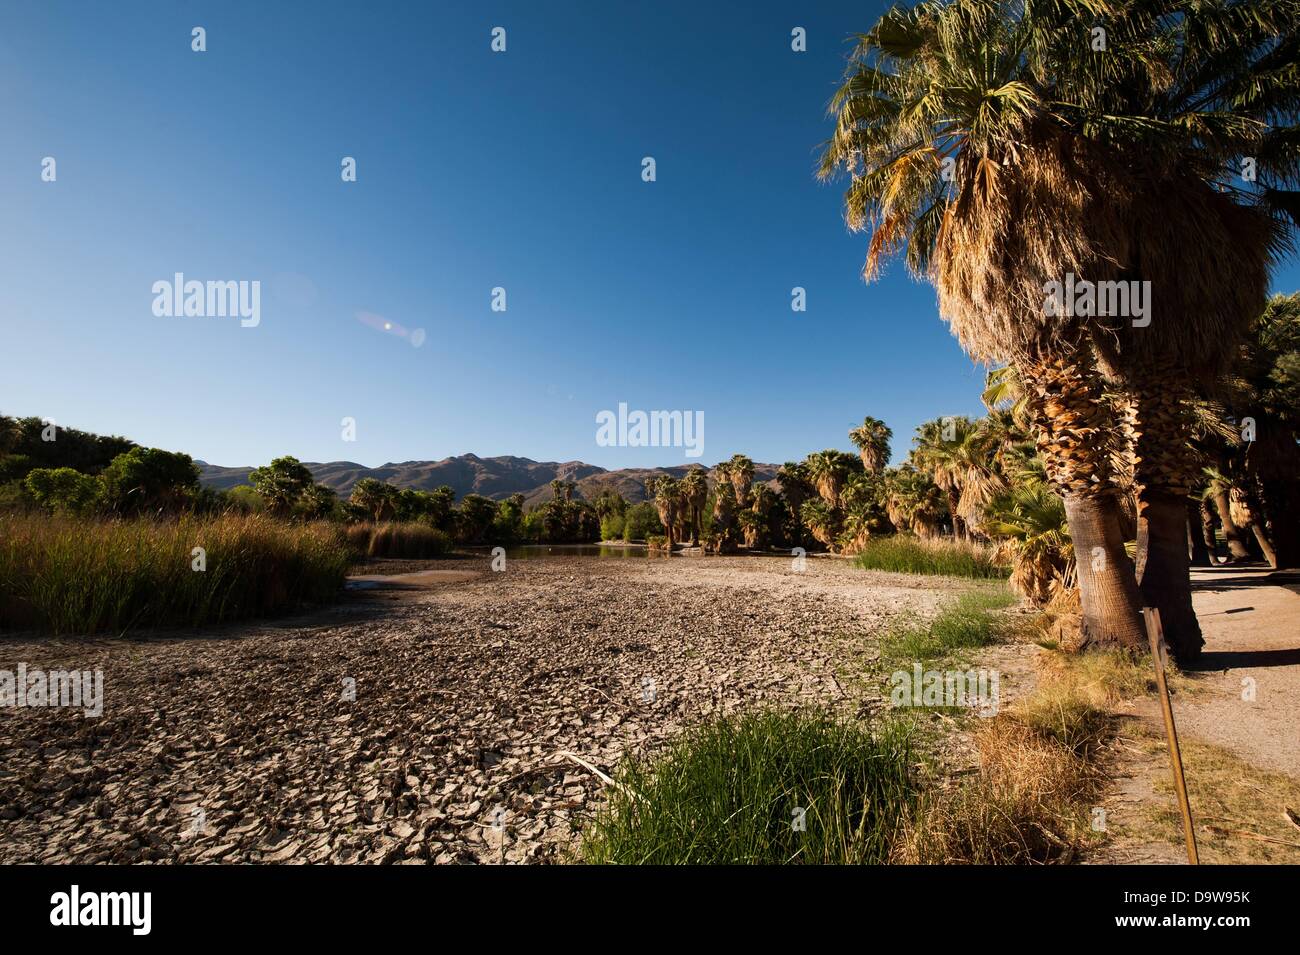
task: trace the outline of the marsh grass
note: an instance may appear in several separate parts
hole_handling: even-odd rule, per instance
[[[325,523],[293,524],[263,516],[182,517],[172,520],[77,520],[36,515],[0,514],[0,627],[30,629],[59,634],[120,633],[139,626],[195,626],[283,612],[305,604],[329,600],[340,591],[351,558],[340,529]],[[205,549],[206,570],[194,570],[195,547]]]
[[[640,864],[772,864],[877,863],[886,860],[896,830],[916,799],[910,736],[903,722],[884,722],[872,726],[841,720],[819,712],[765,710],[721,719],[687,732],[655,759],[630,759],[621,766],[607,806],[591,821],[583,836],[582,861],[593,863]]]
[[[1010,568],[997,560],[993,549],[979,544],[943,539],[927,540],[903,534],[870,538],[854,560],[856,566],[866,569],[915,574],[961,577],[983,579],[1009,579]]]
[[[379,524],[361,523],[348,526],[345,532],[349,547],[357,558],[380,557],[417,559],[442,557],[452,550],[453,544],[450,535],[438,529],[417,522],[384,522]]]

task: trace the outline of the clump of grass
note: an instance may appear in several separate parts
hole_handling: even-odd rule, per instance
[[[893,861],[911,864],[1015,864],[1069,861],[1090,836],[1087,809],[1100,787],[1102,776],[1095,764],[1008,713],[981,724],[974,735],[981,762],[979,776],[953,789],[932,790],[920,801],[896,843]]]
[[[263,516],[225,515],[213,518],[183,516],[173,520],[76,520],[31,515],[0,515],[0,627],[32,629],[59,634],[125,631],[133,627],[169,625],[194,626],[282,612],[303,604],[329,600],[341,589],[351,557],[339,529],[326,523],[293,524]]]
[[[901,624],[885,634],[881,641],[882,660],[891,664],[906,662],[925,662],[944,658],[962,650],[977,649],[997,642],[1005,636],[1010,625],[997,611],[1018,602],[1009,589],[999,588],[971,591],[961,594],[953,605],[945,609],[934,619],[925,623],[909,621]]]
[[[386,522],[377,524],[352,524],[345,531],[349,546],[357,557],[387,557],[417,559],[441,557],[451,551],[453,544],[451,537],[443,531],[417,522]]]
[[[990,579],[1009,579],[1011,568],[997,560],[994,549],[975,543],[940,539],[928,540],[901,534],[870,538],[855,559],[856,566],[866,569],[904,573]]]
[[[886,860],[895,833],[916,799],[910,739],[904,724],[892,721],[870,727],[816,712],[766,710],[718,720],[688,732],[654,760],[630,759],[622,765],[608,805],[593,819],[584,834],[582,856],[585,862],[631,864],[773,864],[878,863]]]

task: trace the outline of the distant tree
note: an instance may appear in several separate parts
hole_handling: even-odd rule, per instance
[[[486,543],[489,532],[493,525],[497,512],[496,502],[478,494],[468,494],[462,499],[457,516],[457,525],[458,537],[463,543],[474,544]]]
[[[295,507],[297,513],[309,520],[316,520],[328,518],[334,513],[338,503],[338,497],[334,490],[324,485],[317,483],[312,483],[302,493]]]
[[[250,475],[251,484],[262,497],[271,513],[280,516],[289,515],[305,491],[313,485],[312,473],[293,456],[284,456],[272,460],[268,466],[253,470]]]
[[[390,518],[395,515],[398,496],[398,490],[395,486],[370,478],[362,478],[352,487],[349,502],[376,522]]]
[[[253,513],[265,510],[266,505],[263,499],[252,486],[245,484],[233,487],[223,493],[223,502],[228,509],[232,508],[240,513]]]
[[[117,513],[137,513],[178,510],[187,505],[198,488],[199,470],[189,455],[152,448],[135,447],[115,457],[101,474],[105,505]]]
[[[863,424],[849,432],[849,437],[859,450],[864,469],[870,474],[878,474],[883,470],[889,459],[892,431],[882,420],[868,416],[863,419]]]

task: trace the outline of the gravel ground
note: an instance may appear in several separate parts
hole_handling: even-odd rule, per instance
[[[943,581],[864,572],[835,559],[809,559],[802,574],[785,558],[727,557],[617,560],[564,557],[511,561],[505,573],[490,573],[485,559],[420,564],[450,573],[421,575],[417,588],[355,591],[336,606],[272,623],[117,640],[10,637],[0,642],[0,668],[103,670],[104,710],[98,719],[69,708],[0,708],[0,862],[544,862],[561,860],[574,845],[576,827],[600,802],[599,776],[566,756],[569,752],[607,773],[630,748],[652,747],[703,716],[756,704],[814,702],[860,709],[865,690],[850,677],[872,658],[871,637],[903,613],[933,611],[945,597]]]

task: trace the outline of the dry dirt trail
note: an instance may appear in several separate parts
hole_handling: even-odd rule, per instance
[[[1300,809],[1300,573],[1256,567],[1227,566],[1193,570],[1194,603],[1206,642],[1201,660],[1178,681],[1173,704],[1203,863],[1235,861],[1300,862],[1300,829],[1286,821],[1284,809]],[[1127,710],[1120,746],[1121,760],[1115,788],[1104,806],[1117,835],[1096,861],[1185,863],[1186,855],[1173,799],[1163,723],[1157,701],[1151,696]]]
[[[492,573],[487,559],[441,561],[393,589],[363,585],[334,607],[276,621],[128,639],[11,637],[0,641],[0,667],[101,669],[104,676],[104,715],[94,719],[67,708],[0,709],[0,862],[528,862],[560,859],[603,787],[596,775],[564,753],[609,772],[628,749],[655,745],[709,714],[757,704],[858,703],[851,675],[865,666],[877,633],[904,614],[929,614],[945,601],[951,582],[861,571],[837,560],[808,560],[806,571],[794,572],[791,559],[746,557],[511,560],[505,573]]]

